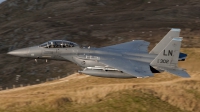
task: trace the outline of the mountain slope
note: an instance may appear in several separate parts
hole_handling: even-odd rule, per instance
[[[85,75],[81,75],[75,74],[60,80],[33,86],[29,86],[24,88],[19,88],[11,90],[1,91],[0,94],[0,111],[33,111],[31,112],[38,111],[50,111],[54,112],[61,111],[84,111],[124,111],[122,110],[137,112],[147,112],[151,111],[160,112],[166,111],[179,112],[185,112],[189,111],[198,112],[200,111],[200,86],[200,72],[198,67],[200,58],[197,57],[200,50],[196,48],[188,48],[181,50],[189,54],[188,59],[184,62],[179,63],[181,67],[185,67],[191,76],[191,78],[181,78],[167,73],[157,74],[153,77],[146,78],[140,79],[128,79],[106,78],[94,77]]]
[[[6,54],[10,50],[37,45],[50,40],[59,39],[63,39],[75,42],[83,46],[87,46],[100,47],[130,41],[136,39],[142,39],[151,42],[150,49],[173,27],[182,29],[181,35],[184,39],[182,47],[199,47],[199,21],[199,7],[200,3],[196,0],[154,0],[150,1],[146,0],[69,0],[8,0],[0,5],[0,80],[0,86],[5,89],[6,87],[11,88],[15,85],[18,86],[21,84],[25,85],[41,83],[49,79],[60,76],[60,77],[64,77],[75,72],[81,68],[69,62],[61,61],[49,61],[46,64],[45,60],[39,60],[36,64],[33,59],[29,59],[10,56]]]

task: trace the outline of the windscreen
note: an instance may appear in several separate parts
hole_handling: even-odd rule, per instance
[[[69,41],[61,40],[54,40],[47,42],[40,45],[40,47],[49,48],[68,48],[78,46],[77,44]]]

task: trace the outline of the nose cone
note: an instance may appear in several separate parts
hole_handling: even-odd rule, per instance
[[[29,48],[22,48],[24,49],[20,49],[8,52],[7,54],[16,56],[25,57],[27,56],[29,52]]]

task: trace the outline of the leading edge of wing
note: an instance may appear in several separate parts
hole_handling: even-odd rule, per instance
[[[134,40],[132,41],[123,43],[110,46],[108,46],[100,48],[98,49],[107,50],[107,49],[110,50],[108,49],[114,50],[129,51],[137,51],[144,52],[148,52],[148,47],[150,43],[146,41],[142,40]]]
[[[99,60],[99,62],[104,64],[110,67],[112,67],[119,70],[124,72],[125,73],[132,75],[136,77],[144,77],[153,76],[152,72],[151,72],[149,64],[147,63],[131,60],[126,59],[121,57],[107,58],[105,56],[103,60]]]

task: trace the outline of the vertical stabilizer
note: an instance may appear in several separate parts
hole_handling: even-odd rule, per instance
[[[170,67],[169,68],[177,67],[177,66],[179,55],[181,44],[182,38],[180,37],[176,37],[178,38],[173,38],[169,44],[168,42],[168,44],[157,56],[151,63],[152,66]]]
[[[149,53],[150,54],[159,54],[168,44],[173,38],[178,37],[179,37],[180,33],[181,30],[179,29],[171,29],[164,37]]]
[[[176,37],[178,38],[173,38],[168,44],[157,56],[150,64],[152,66],[159,69],[164,70],[167,72],[178,75],[178,76],[185,77],[190,77],[188,73],[182,69],[177,66],[178,63],[180,50],[182,38],[180,37]]]

